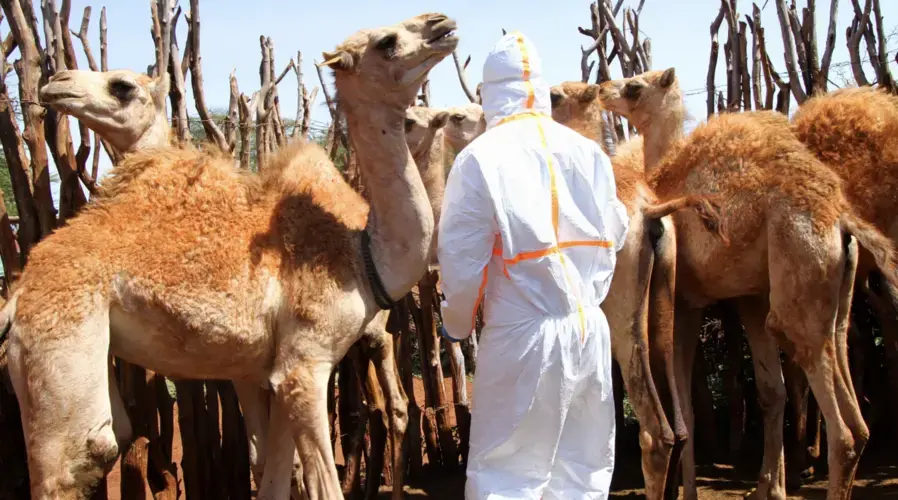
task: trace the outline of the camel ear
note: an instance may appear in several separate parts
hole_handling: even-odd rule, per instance
[[[430,128],[435,129],[439,129],[443,127],[448,123],[449,113],[445,111],[441,111],[431,118],[429,125]]]
[[[351,71],[354,65],[353,57],[346,51],[339,50],[334,52],[324,52],[322,53],[324,60],[323,62],[318,64],[319,68],[325,66],[335,70],[347,71]]]
[[[594,101],[598,95],[599,86],[595,84],[590,84],[584,92],[580,94],[578,100],[582,103],[588,103]]]
[[[676,78],[675,69],[672,67],[665,70],[660,79],[660,84],[662,88],[667,88],[671,86],[674,82]]]

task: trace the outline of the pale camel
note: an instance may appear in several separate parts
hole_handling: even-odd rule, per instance
[[[754,498],[786,498],[783,450],[783,415],[786,396],[777,342],[804,370],[827,422],[829,450],[829,499],[848,499],[857,463],[869,436],[845,369],[847,327],[858,253],[856,240],[872,254],[887,279],[895,283],[895,253],[891,244],[877,229],[857,216],[844,196],[839,178],[817,160],[791,133],[787,117],[775,112],[728,113],[714,117],[684,138],[682,94],[672,68],[601,84],[600,95],[607,109],[625,116],[645,137],[645,167],[651,186],[661,195],[703,194],[719,196],[731,245],[721,245],[688,212],[673,215],[679,237],[677,249],[677,295],[675,344],[676,380],[690,433],[694,424],[691,403],[692,369],[703,307],[718,300],[735,299],[752,351],[760,405],[764,415],[765,453]],[[697,498],[692,440],[687,441],[682,460],[685,499]]]
[[[69,70],[56,73],[40,91],[41,102],[59,111],[79,119],[122,152],[126,154],[142,150],[174,146],[166,111],[166,100],[169,88],[168,77],[151,78],[146,75],[123,69],[104,72]],[[261,484],[265,458],[270,390],[252,382],[235,381],[234,385],[242,407],[247,434],[250,465],[256,484]],[[302,473],[298,452],[294,451],[294,471],[291,487],[294,500],[301,498]],[[129,426],[124,443],[119,436],[119,446],[130,441],[131,434]]]
[[[618,197],[626,206],[631,221],[626,243],[618,256],[618,262],[609,294],[602,307],[607,316],[612,336],[612,352],[621,369],[626,389],[640,425],[640,445],[642,452],[642,465],[647,499],[661,499],[669,487],[665,484],[670,461],[677,458],[675,444],[685,442],[687,435],[674,383],[673,346],[673,306],[676,252],[676,237],[669,214],[684,206],[683,201],[700,201],[700,197],[676,199],[658,206],[658,198],[644,180],[642,138],[636,138],[619,146],[612,160]],[[554,119],[602,145],[605,125],[602,115],[602,103],[597,99],[599,86],[576,82],[565,82],[552,88],[551,93]],[[711,205],[704,203],[694,205],[714,230],[719,229],[718,215]],[[651,369],[651,362],[660,364],[656,372],[669,384],[669,391],[659,396]],[[673,431],[662,407],[667,406],[673,414]]]
[[[273,446],[292,434],[302,460],[305,485],[311,498],[339,498],[340,489],[327,431],[326,390],[330,372],[385,304],[406,294],[426,268],[434,219],[404,139],[404,113],[430,69],[456,48],[455,23],[442,14],[424,14],[392,26],[356,33],[330,54],[324,64],[334,69],[353,143],[371,198],[371,208],[347,185],[320,147],[298,143],[286,148],[266,169],[262,179],[235,169],[231,160],[190,150],[158,149],[135,152],[118,165],[96,200],[67,225],[35,246],[18,290],[2,312],[10,332],[10,371],[22,410],[33,498],[78,498],[105,472],[118,454],[113,406],[121,407],[120,398],[105,369],[107,352],[163,374],[184,378],[222,378],[270,385],[274,393],[269,438]],[[275,473],[262,486],[259,498],[286,498],[291,454],[273,456]],[[161,220],[178,222],[166,228]]]
[[[116,70],[104,72],[96,72],[80,70],[69,70],[56,73],[40,91],[41,101],[58,111],[75,117],[104,138],[121,153],[128,153],[143,149],[163,147],[173,143],[165,105],[169,90],[169,78],[155,78],[128,70]]]
[[[898,98],[884,90],[870,87],[839,90],[811,98],[800,106],[792,118],[792,128],[797,137],[826,165],[830,167],[843,181],[845,194],[849,202],[861,216],[872,223],[895,243],[898,239],[898,199],[894,196],[898,186]],[[856,286],[865,291],[881,322],[888,368],[888,384],[891,395],[898,392],[898,290],[885,280],[878,279],[874,260],[869,252],[862,251],[859,256]],[[800,402],[792,407],[801,426],[796,426],[797,442],[795,462],[804,464],[806,440],[808,383],[802,376],[786,378],[791,400]],[[800,483],[795,473],[802,471],[801,467],[789,472],[793,484]],[[818,445],[814,442],[810,449],[815,449]]]
[[[444,142],[447,152],[446,176],[451,165],[451,159],[477,137],[485,132],[486,126],[483,110],[481,104],[469,103],[464,105],[446,108],[449,115],[449,122],[444,130],[445,137]]]

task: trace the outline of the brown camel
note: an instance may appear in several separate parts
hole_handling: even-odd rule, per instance
[[[658,198],[644,180],[642,138],[636,138],[619,146],[612,161],[619,199],[626,205],[630,219],[630,228],[625,246],[618,256],[618,264],[608,297],[603,305],[611,328],[613,356],[621,368],[626,389],[640,425],[640,444],[642,451],[642,465],[647,498],[660,499],[665,495],[668,465],[674,454],[675,440],[683,444],[687,436],[674,383],[673,346],[673,306],[676,252],[676,235],[669,215],[675,211],[679,202],[701,198],[678,198],[666,204],[658,205]],[[566,82],[552,88],[553,118],[601,144],[605,125],[602,116],[602,103],[597,99],[599,86],[576,82]],[[673,432],[665,415],[652,373],[650,362],[660,364],[658,371],[670,386],[663,403],[672,409],[674,427]],[[719,228],[717,214],[709,204],[695,205],[711,227]],[[657,208],[666,205],[670,208],[665,211]]]
[[[751,346],[760,405],[764,415],[765,451],[755,498],[785,498],[785,475],[783,455],[783,415],[786,395],[779,355],[778,343],[805,372],[827,422],[829,451],[829,499],[848,499],[857,464],[869,435],[852,390],[847,365],[846,333],[859,245],[872,252],[878,266],[888,280],[895,282],[895,252],[890,242],[874,227],[857,216],[844,196],[839,178],[818,160],[791,134],[787,117],[775,112],[751,112],[719,115],[708,120],[687,137],[683,137],[684,106],[673,68],[602,84],[599,94],[607,109],[625,116],[645,138],[645,168],[650,183],[659,195],[707,194],[719,197],[731,245],[720,245],[690,213],[678,213],[673,216],[678,232],[675,355],[678,387],[689,431],[695,425],[691,406],[691,375],[703,307],[718,300],[735,299]],[[695,467],[691,440],[687,441],[682,460],[685,499],[696,499]]]
[[[220,378],[268,384],[274,392],[269,440],[292,436],[302,461],[305,482],[310,498],[338,498],[340,490],[327,431],[326,392],[329,373],[383,307],[407,293],[427,267],[433,223],[423,186],[405,143],[403,116],[429,70],[456,48],[455,23],[442,14],[425,14],[388,27],[358,32],[338,47],[323,64],[334,69],[353,143],[371,198],[371,208],[347,185],[320,147],[298,143],[283,150],[260,178],[235,169],[231,160],[190,150],[158,149],[135,152],[124,160],[103,184],[101,195],[76,218],[34,247],[18,291],[2,312],[10,332],[10,371],[22,410],[33,498],[77,498],[94,483],[117,458],[116,422],[121,401],[105,370],[107,352],[164,374],[182,378]],[[273,484],[263,484],[260,498],[285,498],[290,484],[286,472]],[[290,471],[290,454],[273,456],[275,471]],[[176,220],[175,227],[160,226],[159,220]]]
[[[74,116],[126,154],[141,150],[174,146],[166,113],[165,101],[168,94],[168,76],[153,78],[128,70],[118,70],[103,72],[69,70],[56,73],[40,91],[41,101],[60,112]],[[253,382],[233,381],[242,407],[247,433],[250,464],[256,485],[261,485],[264,466],[268,425],[269,390]],[[301,499],[302,472],[298,454],[294,449],[294,469],[291,496],[296,500]],[[130,441],[130,428],[119,437],[120,445],[124,436]]]
[[[894,197],[898,186],[898,98],[884,90],[870,87],[839,90],[814,97],[804,103],[792,117],[792,128],[799,139],[826,165],[842,179],[846,197],[856,212],[872,223],[895,243],[898,239],[898,200]],[[889,394],[898,395],[898,290],[885,280],[878,279],[873,257],[869,252],[861,251],[859,258],[856,286],[865,291],[881,322],[888,367]],[[787,377],[786,383],[790,391],[790,398],[805,404],[793,408],[797,413],[797,421],[806,422],[805,407],[807,403],[808,383],[803,377]],[[806,426],[797,429],[799,443],[806,443]],[[799,461],[804,458],[805,446],[798,446]]]

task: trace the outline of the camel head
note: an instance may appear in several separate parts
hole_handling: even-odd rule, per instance
[[[430,150],[437,132],[446,126],[450,116],[448,112],[433,108],[421,106],[412,106],[406,110],[405,129],[407,144],[415,159]]]
[[[169,78],[155,79],[143,74],[127,70],[99,72],[80,70],[67,70],[56,73],[40,90],[39,95],[42,102],[59,112],[73,116],[107,140],[119,151],[128,152],[138,148],[149,146],[148,142],[165,144],[168,138],[168,125],[165,102],[169,89]]]
[[[482,107],[474,102],[463,106],[448,108],[449,118],[449,122],[444,130],[446,142],[455,153],[459,152],[485,131],[486,127],[486,123]]]
[[[550,91],[552,114],[554,120],[579,132],[588,138],[601,142],[601,134],[604,127],[604,122],[602,117],[603,105],[597,98],[599,91],[598,85],[572,81],[568,81],[552,87]]]
[[[599,94],[599,99],[607,110],[620,114],[630,121],[639,129],[649,121],[655,113],[666,113],[673,107],[674,99],[678,102],[682,99],[674,68],[669,68],[663,71],[650,71],[625,79],[607,81],[600,85]]]
[[[352,96],[352,100],[360,104],[385,104],[404,109],[414,103],[417,93],[429,71],[456,48],[458,40],[454,33],[456,22],[442,13],[428,13],[411,18],[391,26],[359,31],[348,38],[333,51],[322,53],[325,60],[321,65],[334,69],[338,93]]]

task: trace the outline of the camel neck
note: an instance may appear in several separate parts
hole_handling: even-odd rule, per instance
[[[123,151],[131,152],[143,149],[165,147],[169,145],[170,129],[167,117],[163,114],[157,114],[152,125],[144,133],[130,148],[122,148]]]
[[[433,214],[424,186],[407,144],[404,130],[405,110],[374,106],[369,103],[356,105],[343,102],[353,149],[370,201],[371,208],[368,225],[373,260],[387,293],[393,300],[397,300],[408,292],[426,271],[434,228]]]
[[[645,171],[648,176],[664,157],[669,152],[684,139],[683,113],[671,113],[666,119],[657,117],[647,120],[646,125],[636,128],[643,130]]]

